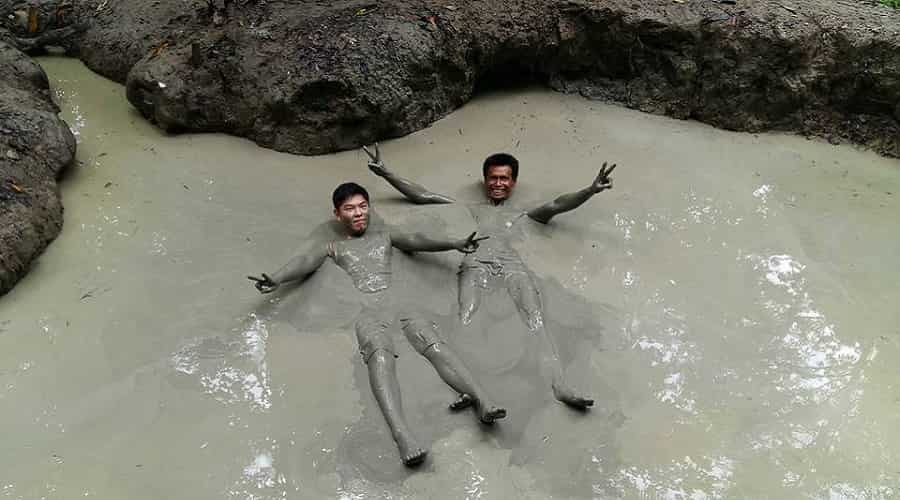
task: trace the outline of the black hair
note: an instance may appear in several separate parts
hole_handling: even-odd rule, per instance
[[[483,177],[487,177],[489,169],[494,166],[507,166],[511,167],[513,181],[517,180],[519,165],[519,163],[517,159],[511,155],[506,153],[496,153],[489,156],[484,160],[483,167]]]
[[[339,208],[341,204],[349,198],[356,195],[361,195],[365,198],[366,202],[369,202],[369,195],[366,189],[360,185],[352,182],[348,182],[339,185],[334,191],[332,197],[333,204],[335,209]]]

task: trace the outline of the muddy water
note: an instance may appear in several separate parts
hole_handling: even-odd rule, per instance
[[[244,140],[217,135],[168,137],[146,123],[125,103],[123,88],[91,74],[74,60],[43,59],[66,118],[78,135],[80,161],[61,185],[67,214],[63,232],[16,289],[0,300],[0,492],[8,498],[529,498],[894,498],[900,494],[900,312],[900,265],[900,162],[792,136],[735,134],[537,90],[484,96],[423,132],[381,145],[388,166],[460,201],[476,201],[480,162],[490,151],[509,150],[523,161],[516,200],[525,207],[588,184],[603,160],[618,162],[614,188],[545,227],[530,225],[517,245],[543,287],[548,323],[561,338],[562,354],[571,380],[598,399],[598,408],[583,416],[554,403],[535,365],[535,346],[505,295],[491,294],[471,328],[455,327],[455,255],[395,256],[395,289],[433,318],[498,400],[510,409],[510,418],[491,429],[477,425],[471,413],[447,413],[452,394],[397,332],[399,376],[410,423],[431,449],[431,459],[417,472],[404,470],[371,396],[349,325],[361,306],[348,278],[330,262],[302,286],[261,298],[244,276],[278,268],[330,214],[328,194],[338,181],[355,180],[368,186],[381,216],[389,222],[437,232],[466,235],[473,225],[463,205],[415,208],[369,174],[358,151],[307,159],[263,150]]]

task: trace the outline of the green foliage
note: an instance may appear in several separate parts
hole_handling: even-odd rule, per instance
[[[900,9],[900,0],[880,0],[881,3],[890,7],[892,7],[896,9]]]

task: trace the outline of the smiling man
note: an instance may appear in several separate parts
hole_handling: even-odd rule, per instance
[[[473,252],[465,256],[460,266],[458,287],[459,315],[463,324],[468,325],[480,306],[484,289],[506,288],[529,330],[537,334],[544,345],[541,350],[541,367],[550,374],[552,391],[557,400],[577,409],[585,409],[593,405],[593,400],[578,394],[566,379],[559,357],[556,339],[546,328],[540,294],[532,274],[512,245],[513,233],[521,230],[520,222],[524,217],[545,224],[558,214],[575,209],[596,194],[613,187],[609,176],[617,165],[608,166],[604,162],[594,181],[584,189],[560,196],[550,202],[529,210],[518,209],[509,201],[518,180],[519,162],[514,156],[504,153],[496,153],[486,158],[482,167],[485,202],[468,206],[480,232],[491,234],[492,238]],[[403,178],[389,171],[382,160],[376,143],[374,153],[367,148],[363,148],[370,159],[368,166],[371,171],[384,179],[413,203],[422,204],[454,203],[452,198],[432,192],[420,185]]]
[[[468,253],[474,252],[487,237],[476,238],[474,232],[467,238],[456,240],[432,239],[421,234],[410,234],[399,231],[373,231],[369,229],[370,217],[369,193],[356,183],[345,183],[337,187],[333,194],[334,215],[342,229],[342,237],[332,241],[315,243],[312,251],[295,257],[271,276],[249,277],[261,293],[271,293],[284,283],[303,279],[311,274],[330,258],[349,275],[360,294],[363,309],[354,323],[360,352],[367,365],[371,388],[396,442],[404,464],[411,466],[423,462],[427,452],[418,442],[409,428],[403,411],[394,361],[397,354],[388,331],[398,323],[412,346],[430,362],[444,381],[463,396],[450,407],[457,410],[474,404],[480,422],[491,423],[506,416],[506,410],[496,406],[460,359],[440,337],[434,324],[426,321],[417,315],[396,313],[389,291],[391,283],[391,263],[392,247],[407,251],[434,252],[452,250]]]

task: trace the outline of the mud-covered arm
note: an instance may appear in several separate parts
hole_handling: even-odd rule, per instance
[[[317,270],[323,263],[328,255],[327,245],[317,244],[310,249],[294,257],[274,273],[271,276],[263,273],[261,278],[250,276],[247,277],[256,282],[255,287],[262,293],[269,293],[275,291],[281,284],[289,282],[303,279]]]
[[[444,204],[456,202],[453,198],[430,191],[423,186],[399,176],[389,171],[380,156],[380,152],[377,143],[374,146],[374,154],[366,147],[362,147],[370,159],[368,165],[369,169],[376,175],[383,178],[409,200],[414,203],[419,204]]]
[[[575,192],[562,195],[550,202],[540,206],[527,212],[527,215],[534,220],[543,223],[547,223],[555,216],[564,212],[570,211],[580,206],[593,196],[598,193],[612,188],[612,179],[608,177],[616,166],[615,164],[609,167],[604,162],[599,173],[591,185],[581,190]]]
[[[279,284],[302,279],[316,271],[324,262],[328,255],[326,246],[317,245],[311,250],[296,256],[287,263],[272,275],[272,279]]]
[[[435,239],[421,233],[407,233],[399,231],[391,231],[390,236],[392,245],[400,250],[407,251],[437,252],[451,250],[455,250],[465,253],[472,253],[478,248],[479,242],[487,238],[487,236],[476,238],[476,233],[474,232],[467,238],[455,240],[447,239]]]

